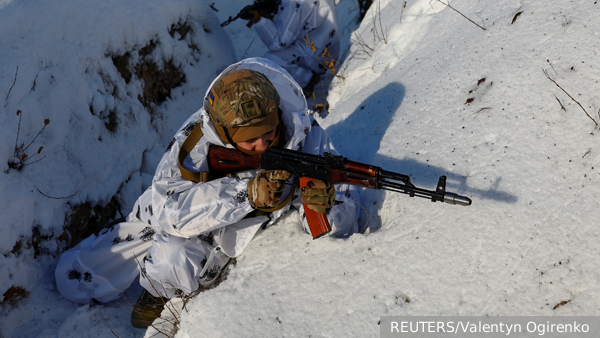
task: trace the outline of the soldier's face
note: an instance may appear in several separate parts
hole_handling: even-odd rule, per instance
[[[273,128],[272,130],[262,135],[246,141],[237,143],[237,146],[243,149],[258,152],[262,152],[266,151],[270,144],[272,143],[276,136],[277,128]]]

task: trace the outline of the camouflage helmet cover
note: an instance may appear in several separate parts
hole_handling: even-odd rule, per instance
[[[245,127],[258,123],[266,119],[273,114],[277,114],[280,101],[280,97],[272,83],[261,73],[248,69],[239,69],[229,72],[218,79],[210,90],[204,101],[204,107],[211,116],[215,125],[228,129],[232,128]]]

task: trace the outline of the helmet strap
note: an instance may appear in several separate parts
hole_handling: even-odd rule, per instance
[[[237,145],[232,139],[228,131],[228,128],[224,127],[223,128],[225,136],[230,144],[236,148],[236,149],[241,150]]]

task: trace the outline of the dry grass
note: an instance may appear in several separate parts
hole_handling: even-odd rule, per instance
[[[372,16],[373,27],[372,27],[371,31],[373,35],[373,40],[381,42],[382,40],[386,45],[388,42],[388,33],[387,26],[385,29],[383,26],[381,15],[380,0],[377,3],[376,12]]]
[[[20,302],[25,299],[30,295],[30,292],[19,286],[12,286],[3,294],[4,300],[0,302],[0,307],[8,306],[9,308],[13,308],[17,307]]]
[[[13,158],[8,161],[9,170],[14,169],[19,172],[24,166],[33,164],[45,158],[46,157],[36,158],[40,154],[44,147],[40,146],[36,152],[33,155],[29,156],[26,152],[44,130],[50,122],[49,118],[44,120],[44,124],[33,139],[25,146],[24,142],[19,145],[20,125],[21,127],[22,113],[19,109],[16,114],[19,116],[19,120],[17,129],[17,133],[14,150]]]
[[[358,51],[354,54],[360,56],[361,54],[365,54],[369,57],[371,57],[373,52],[375,51],[374,47],[371,47],[364,39],[357,30],[354,30],[354,31],[351,37],[350,35],[350,40],[351,44],[357,46]]]

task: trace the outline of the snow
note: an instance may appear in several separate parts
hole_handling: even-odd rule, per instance
[[[187,302],[176,337],[288,336],[349,337],[378,336],[380,316],[453,315],[600,316],[597,230],[600,154],[596,150],[600,103],[597,45],[599,30],[596,1],[455,0],[450,4],[456,11],[435,0],[400,1],[378,0],[358,26],[358,7],[353,0],[340,0],[337,15],[347,53],[328,91],[329,114],[318,119],[345,157],[409,175],[414,185],[433,190],[440,175],[448,176],[447,190],[473,198],[472,207],[455,206],[385,191],[365,190],[362,203],[369,215],[366,232],[346,239],[322,238],[314,241],[303,232],[296,213],[256,236],[223,283]],[[17,109],[22,111],[19,141],[27,144],[50,118],[50,122],[28,151],[29,156],[42,146],[41,161],[3,174],[0,237],[0,295],[13,286],[25,287],[31,294],[14,308],[3,307],[0,328],[2,337],[112,336],[127,337],[151,336],[153,332],[131,328],[125,299],[94,307],[71,303],[57,294],[53,273],[60,245],[55,241],[44,241],[43,252],[35,258],[25,242],[20,253],[10,253],[18,240],[30,238],[34,227],[44,235],[60,235],[69,207],[86,202],[105,204],[118,193],[123,215],[148,183],[163,149],[183,120],[199,107],[199,98],[218,71],[241,57],[260,56],[265,50],[258,38],[238,20],[222,30],[217,26],[248,3],[241,0],[215,2],[218,13],[199,1],[108,1],[96,4],[76,0],[43,2],[0,1],[1,46],[0,102],[2,114],[0,158],[12,159],[18,123]],[[159,118],[152,120],[137,99],[143,88],[139,80],[126,84],[106,54],[122,52],[145,45],[156,36],[163,43],[152,56],[157,61],[171,58],[185,69],[187,83],[171,92],[171,98],[157,108]],[[202,66],[195,65],[193,49],[167,32],[173,23],[184,17],[198,18],[195,25],[210,22],[211,34],[196,31]],[[90,114],[90,105],[102,113],[118,107],[120,123],[115,134],[104,128],[108,115]],[[123,100],[110,99],[113,87],[104,83],[100,72],[114,82]],[[141,289],[135,284],[125,295],[133,303]],[[574,99],[547,78],[547,74]],[[323,102],[320,95],[310,105]],[[571,302],[554,309],[561,301]]]

